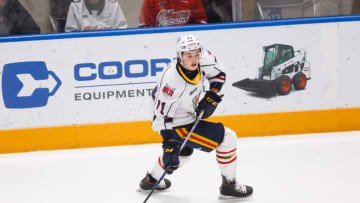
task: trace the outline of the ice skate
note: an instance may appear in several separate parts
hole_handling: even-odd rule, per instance
[[[141,180],[140,185],[140,190],[145,191],[152,190],[157,181],[156,179],[152,177],[148,172],[145,177]],[[167,179],[163,179],[159,184],[155,190],[159,191],[168,189],[171,185],[171,184],[170,180]]]
[[[222,184],[220,188],[220,192],[219,199],[223,200],[226,199],[232,199],[245,198],[249,196],[253,193],[253,188],[250,186],[242,185],[235,182],[237,181],[233,181],[231,182],[226,180],[226,179],[223,175],[222,179],[223,178]]]

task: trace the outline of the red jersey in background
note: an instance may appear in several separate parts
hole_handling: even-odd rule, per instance
[[[175,25],[196,24],[207,23],[207,21],[203,5],[201,0],[144,0],[140,13],[140,27],[144,27],[165,26]]]

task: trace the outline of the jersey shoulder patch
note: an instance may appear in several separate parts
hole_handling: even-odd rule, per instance
[[[172,97],[174,93],[175,89],[176,88],[171,87],[169,84],[165,84],[162,89],[163,90],[161,90],[164,95],[167,96]]]

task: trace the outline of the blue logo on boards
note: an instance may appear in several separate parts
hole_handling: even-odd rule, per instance
[[[48,99],[51,96],[53,96],[61,85],[61,82],[54,72],[48,71],[45,62],[41,61],[34,61],[30,62],[21,62],[5,64],[3,69],[2,78],[2,91],[4,103],[7,108],[25,108],[42,107],[47,105]]]

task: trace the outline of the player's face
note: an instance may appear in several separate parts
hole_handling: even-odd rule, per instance
[[[184,68],[192,71],[197,69],[200,59],[201,52],[200,49],[196,49],[196,50],[187,51],[183,52],[182,59]]]

